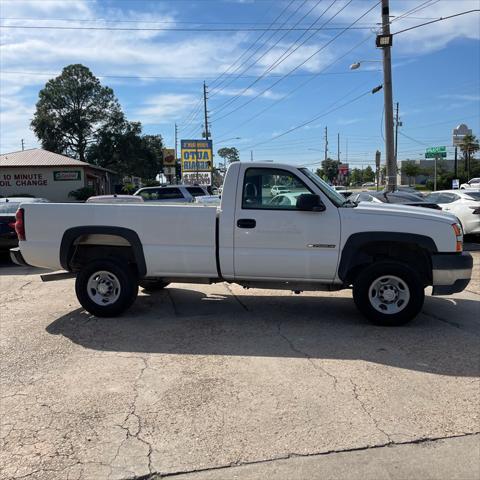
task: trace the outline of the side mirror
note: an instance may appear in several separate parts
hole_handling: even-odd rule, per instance
[[[319,195],[311,194],[302,194],[297,197],[296,205],[296,209],[303,211],[308,211],[321,212],[327,210]]]

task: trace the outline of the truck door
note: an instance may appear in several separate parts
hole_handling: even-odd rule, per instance
[[[300,178],[296,169],[284,168],[244,167],[240,173],[239,184],[237,191],[234,228],[234,274],[236,279],[292,279],[329,282],[334,279],[337,266],[340,238],[340,220],[338,210],[306,177]],[[296,209],[296,198],[303,193],[312,193],[319,194],[327,209],[322,212],[301,211]]]

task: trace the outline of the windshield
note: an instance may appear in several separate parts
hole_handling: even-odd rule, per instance
[[[468,198],[470,198],[477,201],[480,201],[480,192],[468,192],[468,194],[464,195]]]
[[[317,175],[306,168],[300,168],[300,171],[312,181],[329,199],[334,205],[338,207],[346,204],[347,200],[339,193],[331,187],[323,180]]]

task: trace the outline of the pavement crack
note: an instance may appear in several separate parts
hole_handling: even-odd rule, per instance
[[[224,285],[225,287],[230,293],[233,297],[245,311],[249,312],[250,311],[247,305],[243,302],[240,299],[234,292],[228,283],[224,282]]]
[[[358,392],[358,387],[355,382],[354,383],[350,377],[349,380],[352,386],[354,398],[360,405],[365,414],[370,418],[376,429],[384,435],[388,439],[388,444],[394,443],[389,434],[381,428],[379,426],[378,422],[375,418],[367,408],[365,404],[361,399]]]
[[[141,360],[143,364],[134,382],[133,387],[134,395],[127,414],[122,423],[118,427],[125,431],[125,437],[119,445],[111,462],[112,465],[118,457],[121,449],[127,440],[131,438],[134,438],[147,447],[147,461],[149,474],[151,474],[153,470],[152,459],[153,448],[150,442],[149,442],[141,435],[142,431],[142,421],[141,417],[137,412],[137,403],[139,396],[139,385],[145,372],[149,368],[148,358],[138,356],[140,357],[132,357]],[[135,418],[135,424],[133,428],[130,424],[131,418]]]
[[[316,363],[314,359],[311,355],[295,346],[295,345],[281,329],[281,321],[277,323],[277,329],[278,335],[286,341],[293,352],[302,356],[307,359],[309,363],[313,366],[313,368],[322,372],[329,377],[330,377],[333,382],[333,386],[334,390],[337,390],[338,380],[336,376],[331,373],[323,367],[317,362]]]
[[[156,472],[141,476],[123,478],[123,480],[159,480],[167,478],[173,478],[177,476],[205,472],[230,469],[244,466],[265,464],[281,460],[286,460],[295,458],[314,457],[332,455],[339,453],[355,452],[382,448],[394,446],[409,445],[431,443],[439,441],[480,435],[480,431],[465,433],[456,435],[437,437],[422,437],[417,439],[401,442],[387,442],[375,445],[371,445],[359,447],[354,447],[346,449],[334,449],[321,452],[303,453],[292,452],[287,454],[265,459],[254,460],[245,462],[237,461],[224,465],[196,469],[175,471],[176,472]]]

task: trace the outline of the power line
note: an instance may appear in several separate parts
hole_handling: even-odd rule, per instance
[[[247,63],[250,59],[254,57],[256,53],[260,51],[275,35],[277,33],[277,29],[272,29],[273,33],[265,40],[244,60],[230,73],[235,73]],[[282,17],[284,13],[288,11],[294,0],[291,0],[288,4],[280,13],[271,24],[271,27]],[[266,32],[257,39],[257,41],[252,44],[247,51],[251,51],[254,46],[259,42]],[[225,87],[225,80],[222,80],[216,87],[216,91],[221,86]],[[281,23],[280,27],[284,26],[288,20],[287,18]],[[218,92],[213,91],[211,95],[213,97]],[[245,69],[239,74],[245,73],[249,67]],[[227,85],[231,85],[231,81],[227,84]],[[294,13],[299,9],[297,8]]]
[[[102,78],[138,79],[174,80],[212,80],[218,77],[198,76],[163,76],[141,75],[130,75],[108,74],[104,74],[100,73],[95,76]],[[1,74],[23,75],[28,76],[56,76],[60,73],[58,72],[21,71],[2,70]],[[306,72],[302,73],[292,74],[293,77],[309,77],[318,75],[314,72]],[[343,72],[328,72],[323,75],[351,75],[351,73],[342,71]],[[243,75],[238,78],[257,78],[257,75],[250,74],[252,75]],[[360,73],[364,74],[372,72],[369,70],[359,70],[356,75]],[[272,74],[268,75],[273,78],[283,76],[280,74]]]
[[[219,75],[210,83],[210,87],[220,80],[220,83],[221,84],[225,81],[220,79],[227,73],[231,70],[231,68],[243,58],[248,52],[252,50],[255,46],[262,38],[266,32],[264,32],[231,64],[224,72]],[[291,0],[289,4],[278,14],[270,25],[273,26],[282,16],[292,4],[294,0]],[[234,73],[250,58],[261,48],[265,45],[266,42],[263,42],[255,51],[252,55],[245,60],[238,66],[236,68],[232,73]]]
[[[351,100],[345,103],[326,112],[322,112],[321,114],[315,116],[309,120],[288,130],[269,139],[255,144],[245,148],[253,148],[257,146],[262,144],[267,143],[288,134],[301,128],[337,110],[353,103],[363,97],[373,92],[369,90]]]
[[[430,7],[434,4],[439,2],[439,0],[427,0],[420,4],[415,7],[414,7],[400,15],[396,17],[390,22],[391,24],[396,21],[409,17],[410,15],[422,10],[428,7]]]
[[[309,83],[315,78],[321,75],[328,75],[329,73],[324,71],[332,66],[337,63],[353,51],[361,46],[372,37],[367,37],[342,55],[326,66],[321,70],[313,75],[313,76],[291,90],[288,93],[265,108],[261,110],[249,118],[233,129],[232,129],[223,134],[228,135],[233,131],[241,127],[262,115],[264,113],[289,97],[294,93]],[[376,71],[364,71],[364,73],[368,73],[370,74]],[[351,72],[346,72],[347,74],[351,74]]]
[[[379,0],[370,8],[347,27],[343,31],[336,35],[321,47],[312,54],[305,60],[281,77],[275,82],[271,85],[244,103],[227,113],[218,118],[213,119],[217,121],[222,119],[232,114],[250,103],[259,97],[293,73],[332,43],[347,31],[360,20],[373,10],[380,2]],[[289,55],[291,55],[292,51]],[[289,56],[284,59],[283,61]]]
[[[393,33],[393,35],[397,35],[417,28],[435,23],[453,18],[472,13],[476,13],[480,12],[480,9],[474,9],[466,11],[444,17],[439,17],[438,19],[427,22],[410,27]]]
[[[285,33],[259,57],[242,72],[243,74],[256,64],[270,52],[274,48],[291,32],[290,31]],[[261,76],[257,78],[254,82],[245,88],[239,95],[235,95],[234,98],[222,104],[219,108],[223,109],[227,105],[233,102],[240,96],[245,92],[254,84],[265,75],[265,71]],[[296,22],[299,23],[310,14],[323,0],[319,0]],[[330,7],[329,7],[318,17],[321,18],[324,14]],[[310,25],[312,26],[319,20],[317,19]],[[227,86],[230,84],[235,80],[231,80]],[[307,32],[305,32],[298,38],[300,38]],[[300,5],[303,6],[306,2]],[[335,1],[332,2],[332,6]]]
[[[185,32],[189,33],[194,32],[267,32],[272,30],[268,28],[251,27],[247,28],[236,28],[224,27],[212,28],[196,27],[180,28],[126,27],[114,27],[66,26],[54,25],[50,26],[44,25],[0,25],[0,28],[7,29],[26,29],[49,30],[75,30],[98,31],[154,31],[177,32]],[[275,29],[276,32],[281,31],[291,32],[292,31],[307,31],[312,29],[308,27],[298,27],[294,28],[279,28]],[[324,28],[316,27],[312,28],[317,31],[324,30],[340,30],[345,27],[330,27]],[[356,30],[370,30],[372,27],[355,27]]]
[[[284,53],[259,76],[251,83],[241,92],[228,101],[220,105],[216,110],[217,113],[222,110],[239,98],[250,88],[267,75],[271,71],[277,66],[284,61],[286,57],[282,59],[287,52],[293,47],[290,45]],[[262,58],[278,44],[287,34],[285,34],[272,46],[260,57],[251,65],[247,68],[250,68]],[[312,26],[322,18],[328,10],[332,7],[336,0],[333,0],[332,2],[311,25]],[[314,8],[315,8],[320,4],[322,0],[319,0],[305,15],[309,15]],[[299,40],[304,36],[306,32],[305,31],[295,42]],[[298,21],[302,21],[304,17],[303,17]],[[316,32],[309,37],[310,39]],[[325,26],[327,22],[321,26]],[[305,43],[304,41],[301,45]]]

